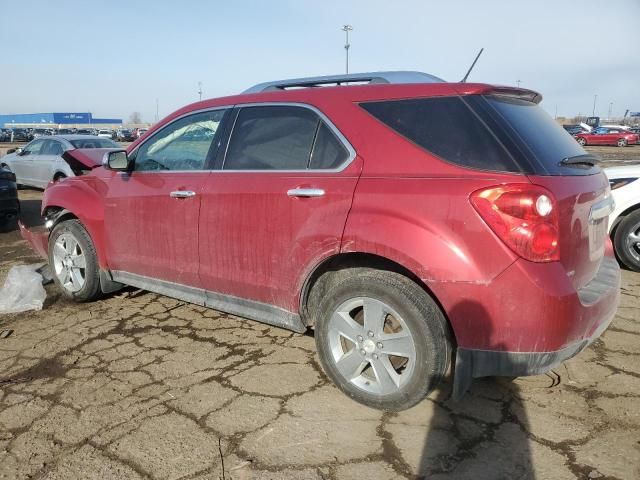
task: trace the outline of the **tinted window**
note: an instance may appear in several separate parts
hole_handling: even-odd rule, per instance
[[[224,169],[231,170],[305,170],[309,163],[312,146],[319,120],[318,116],[312,111],[306,108],[289,106],[265,106],[263,107],[247,107],[240,110],[230,140],[224,165]]]
[[[102,148],[119,148],[119,145],[115,142],[109,139],[103,138],[89,138],[83,139],[70,140],[70,142],[75,148],[79,149]]]
[[[349,155],[348,151],[331,130],[324,122],[321,122],[316,137],[309,165],[310,169],[330,169],[337,168],[346,161]]]
[[[531,165],[526,172],[542,175],[581,175],[594,173],[594,169],[586,169],[559,165],[563,159],[586,154],[582,147],[552,118],[539,105],[526,101],[507,97],[491,96],[484,97],[472,96],[467,98],[469,102],[483,115],[487,112],[491,119],[496,121],[496,130],[499,135],[505,134],[514,141],[518,149],[514,154],[523,165],[526,161]],[[489,109],[485,110],[484,103],[489,104]]]
[[[520,168],[484,124],[459,97],[436,97],[430,98],[375,102],[362,104],[363,108],[395,131],[426,150],[450,162],[475,169],[521,172]]]
[[[216,133],[226,110],[216,110],[196,114],[185,117],[174,122],[157,132],[138,149],[135,155],[135,170],[141,171],[158,170],[200,170],[205,169],[208,156],[214,140]]]

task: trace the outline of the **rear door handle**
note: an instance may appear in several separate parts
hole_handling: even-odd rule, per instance
[[[291,189],[286,192],[289,197],[321,197],[325,195],[325,191],[323,189],[313,188],[294,188],[296,189]]]
[[[179,190],[178,191],[174,191],[170,193],[170,197],[175,198],[188,198],[193,197],[197,194],[193,191]]]

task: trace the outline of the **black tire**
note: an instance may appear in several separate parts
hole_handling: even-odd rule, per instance
[[[622,138],[620,138],[619,140],[618,138],[617,145],[619,147],[625,147],[628,145],[628,141],[626,139]]]
[[[337,387],[354,400],[370,407],[388,411],[399,411],[407,409],[421,401],[436,387],[448,370],[451,360],[451,346],[447,321],[436,302],[419,286],[408,278],[393,272],[361,268],[349,269],[347,275],[340,271],[319,304],[316,317],[315,336],[316,345],[324,371]],[[388,393],[383,394],[366,390],[368,382],[362,380],[369,370],[375,385],[377,377],[372,362],[368,364],[355,380],[350,380],[338,370],[335,349],[335,331],[330,328],[331,319],[340,307],[361,297],[367,297],[391,307],[402,319],[412,338],[415,351],[415,359],[411,373]],[[365,353],[365,349],[359,349],[358,344],[349,342],[353,347],[353,352],[339,352],[340,360],[354,352],[377,357],[374,353]],[[382,342],[377,344],[381,358],[384,353],[382,344],[385,340],[381,334]],[[381,318],[386,319],[393,316],[384,314]]]
[[[616,253],[621,262],[628,268],[634,271],[640,272],[640,244],[633,245],[629,237],[633,234],[640,235],[640,209],[637,209],[624,217],[620,222],[616,228],[614,236],[614,245]]]
[[[61,222],[55,226],[49,238],[48,251],[48,256],[54,281],[65,296],[78,302],[86,302],[94,300],[100,297],[101,293],[99,275],[99,270],[95,248],[90,236],[80,221],[76,219],[72,219]],[[80,251],[84,255],[85,267],[83,268],[84,280],[82,287],[74,291],[63,285],[62,280],[63,275],[58,273],[57,274],[56,263],[54,259],[54,250],[57,240],[64,235],[71,235],[79,245]]]

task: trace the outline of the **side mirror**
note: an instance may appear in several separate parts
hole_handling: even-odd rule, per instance
[[[117,150],[115,151],[111,151],[106,153],[103,161],[103,165],[109,169],[117,171],[129,171],[129,159],[125,150]]]
[[[18,151],[16,150],[18,149],[15,148],[7,150],[6,154],[10,154],[15,153]]]

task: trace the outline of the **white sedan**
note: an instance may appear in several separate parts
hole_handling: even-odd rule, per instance
[[[17,184],[35,187],[44,189],[52,181],[57,181],[74,175],[70,165],[61,157],[65,151],[76,149],[99,148],[120,148],[117,143],[109,139],[85,135],[57,135],[55,136],[37,138],[22,148],[19,148],[0,159],[0,167],[5,167],[15,173]]]
[[[604,169],[609,181],[616,206],[609,219],[609,227],[616,253],[620,261],[631,270],[640,271],[640,165],[613,167]]]

